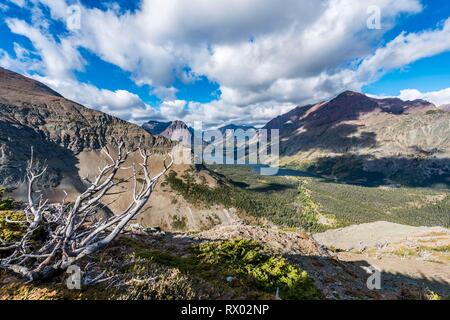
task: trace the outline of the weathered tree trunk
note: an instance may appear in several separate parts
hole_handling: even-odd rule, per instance
[[[108,246],[124,229],[131,220],[136,217],[150,198],[158,179],[166,173],[173,163],[173,157],[167,166],[164,161],[164,170],[152,178],[148,170],[148,162],[150,154],[142,148],[138,149],[143,162],[139,163],[144,175],[144,179],[141,185],[137,182],[137,173],[133,164],[133,199],[126,210],[101,221],[89,222],[89,218],[93,217],[103,205],[101,201],[108,191],[117,184],[114,179],[131,152],[124,150],[124,143],[118,143],[118,155],[115,160],[107,149],[103,150],[111,162],[100,170],[99,174],[91,185],[86,191],[79,195],[72,206],[67,205],[64,198],[61,203],[56,205],[48,204],[47,200],[35,197],[34,185],[45,172],[47,168],[39,170],[33,159],[33,153],[27,169],[28,189],[28,204],[25,210],[25,221],[10,221],[10,223],[22,224],[25,230],[22,239],[14,243],[7,243],[1,240],[0,252],[7,252],[6,257],[0,259],[0,267],[14,272],[21,275],[31,281],[47,279],[71,266],[87,256],[102,250]],[[44,239],[39,239],[38,247],[34,238],[38,236],[39,232],[44,233]]]

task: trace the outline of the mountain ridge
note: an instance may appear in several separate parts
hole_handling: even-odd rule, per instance
[[[356,179],[363,175],[367,179],[382,179],[386,181],[393,177],[407,176],[415,179],[414,172],[423,181],[437,180],[450,186],[450,122],[450,114],[442,111],[433,104],[423,100],[404,101],[396,98],[376,99],[357,92],[347,91],[328,101],[296,108],[268,122],[264,129],[280,129],[280,149],[283,165],[293,166],[311,169],[335,178],[347,177],[352,174]]]
[[[193,143],[194,135],[194,129],[188,126],[187,124],[180,120],[176,120],[168,122],[162,122],[151,120],[141,126],[142,128],[151,134],[159,137],[163,137],[175,142],[184,142],[187,146],[191,143]]]
[[[171,142],[162,137],[154,137],[138,126],[99,111],[93,110],[65,98],[48,87],[39,82],[8,70],[1,68],[0,73],[0,184],[9,187],[15,187],[20,183],[24,176],[26,164],[29,159],[32,145],[35,150],[35,154],[42,162],[45,158],[64,159],[71,171],[75,171],[76,160],[74,156],[86,150],[98,150],[105,146],[113,144],[115,140],[124,140],[130,149],[137,146],[140,142],[148,147],[162,150],[171,146]],[[59,161],[51,161],[47,180],[52,185],[57,184],[62,178],[64,169]]]

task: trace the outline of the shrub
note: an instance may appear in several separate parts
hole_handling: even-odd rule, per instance
[[[186,230],[187,228],[187,221],[186,217],[173,216],[171,226],[172,224],[172,228],[173,228],[176,230]]]
[[[450,296],[446,297],[442,296],[439,294],[430,290],[426,290],[428,291],[425,294],[425,300],[442,301],[448,301],[450,300]]]
[[[7,222],[7,220],[14,221],[24,221],[25,217],[24,213],[20,212],[8,211],[0,212],[0,239],[8,243],[18,241],[21,239],[24,233],[24,227],[20,224]]]
[[[238,275],[246,276],[252,279],[260,289],[270,293],[275,293],[278,288],[282,299],[303,300],[313,300],[322,298],[320,293],[309,278],[307,273],[296,266],[290,263],[284,257],[270,255],[261,245],[254,241],[246,240],[233,240],[219,243],[209,243],[198,246],[198,256],[203,263],[212,265],[225,267],[232,270],[236,270]]]
[[[446,112],[442,110],[438,110],[432,109],[434,110],[430,110],[426,111],[427,116],[428,115],[443,114]]]
[[[0,210],[9,210],[13,209],[14,205],[14,203],[13,199],[9,198],[3,199],[2,200],[3,194],[5,191],[6,190],[2,187],[0,187]]]
[[[279,225],[290,227],[301,227],[309,231],[314,231],[321,230],[321,226],[313,216],[308,212],[304,213],[301,209],[302,204],[297,204],[293,199],[278,197],[271,194],[251,191],[232,186],[222,185],[217,188],[210,188],[206,185],[196,183],[187,173],[182,178],[178,178],[176,173],[172,171],[168,176],[166,181],[174,191],[181,195],[187,201],[196,205],[222,205],[229,208],[235,208],[240,211],[249,215],[259,218],[265,218]]]

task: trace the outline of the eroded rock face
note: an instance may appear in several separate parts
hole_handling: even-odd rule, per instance
[[[337,177],[349,175],[356,179],[368,172],[376,174],[382,179],[399,178],[406,177],[411,183],[430,184],[434,182],[450,184],[450,113],[441,110],[425,100],[404,101],[397,99],[375,99],[359,93],[347,91],[327,102],[297,108],[286,114],[274,119],[266,125],[265,129],[280,129],[281,146],[280,150],[285,159],[284,163],[304,164],[317,163],[317,168],[322,173]]]
[[[23,179],[27,161],[30,157],[31,147],[34,148],[36,157],[41,161],[46,160],[49,164],[49,170],[46,181],[52,185],[58,183],[63,172],[69,174],[76,173],[75,167],[76,163],[75,155],[85,150],[95,150],[112,143],[116,139],[123,139],[130,148],[138,146],[139,141],[150,148],[163,150],[172,144],[163,137],[156,138],[138,126],[103,113],[86,108],[72,101],[68,100],[44,85],[38,82],[4,69],[0,68],[0,184],[9,187],[14,187]]]
[[[189,141],[194,134],[194,130],[187,125],[187,124],[182,121],[176,120],[178,121],[166,122],[150,121],[142,126],[145,130],[153,135],[157,136],[161,136],[171,140],[180,141]]]

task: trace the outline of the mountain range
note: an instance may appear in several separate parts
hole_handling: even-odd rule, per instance
[[[346,91],[333,99],[315,104],[297,107],[292,110],[269,121],[262,129],[278,129],[280,133],[280,149],[283,165],[303,169],[348,182],[384,184],[391,182],[418,185],[450,184],[450,119],[450,113],[424,100],[403,101],[397,98],[378,99],[356,92]],[[158,130],[165,129],[160,135],[168,137],[175,128],[192,131],[187,125],[179,121],[166,124],[151,122],[143,127],[153,126],[151,133],[158,134]],[[251,126],[230,124],[219,129],[224,134],[226,130],[255,129]]]
[[[168,122],[150,121],[142,125],[145,130],[155,136],[161,136],[170,139],[174,139],[174,133],[179,132],[183,132],[185,131],[192,136],[195,130],[182,121],[176,120],[177,121]],[[177,138],[173,140],[178,140]]]
[[[448,191],[416,188],[368,188],[332,182],[329,178],[357,183],[380,181],[383,185],[390,180],[415,185],[449,184],[450,114],[423,100],[375,99],[356,92],[345,92],[332,100],[297,108],[270,121],[264,128],[280,130],[282,164],[313,171],[318,175],[305,178],[261,177],[244,168],[218,168],[175,164],[167,178],[156,185],[150,200],[117,241],[98,257],[89,257],[84,268],[98,263],[94,270],[108,270],[108,279],[123,279],[135,293],[136,285],[124,270],[139,270],[133,275],[165,288],[169,296],[191,276],[197,290],[222,298],[255,298],[255,290],[243,291],[243,285],[248,286],[232,269],[221,269],[221,265],[208,266],[191,254],[194,248],[229,248],[256,252],[253,243],[261,243],[278,257],[287,256],[293,264],[306,272],[327,299],[345,298],[362,299],[403,297],[406,285],[414,287],[418,284],[422,296],[424,283],[441,294],[448,292],[448,284],[424,279],[433,277],[446,279],[448,254],[441,250],[448,247]],[[83,106],[67,99],[41,83],[4,69],[0,69],[0,183],[17,202],[27,197],[27,187],[24,178],[32,147],[35,159],[49,167],[40,184],[43,197],[55,204],[64,198],[70,204],[109,159],[99,151],[106,146],[114,153],[114,140],[123,140],[131,149],[140,143],[154,152],[148,165],[152,173],[161,172],[164,156],[174,145],[172,134],[178,131],[190,133],[192,129],[180,121],[163,123],[152,121],[141,127]],[[130,177],[133,173],[133,167],[140,159],[138,153],[132,153],[114,181],[115,185],[103,198],[99,214],[113,214],[126,211],[134,187]],[[328,228],[340,227],[337,212],[353,221],[403,220],[403,216],[425,217],[426,225],[441,225],[445,227],[417,228],[385,222],[370,223],[313,235],[305,231],[305,225],[315,221]],[[384,295],[366,289],[366,260],[370,258],[395,270],[382,276],[392,284]],[[1,296],[14,292],[13,297],[30,297],[33,287],[3,272]],[[410,250],[426,250],[436,262],[416,257],[397,256],[396,252],[404,252],[406,247]],[[38,285],[38,298],[44,297],[42,289],[48,284],[52,299],[62,282],[60,277]],[[219,130],[251,129],[247,126],[228,125]],[[413,277],[404,277],[401,272],[406,266]],[[130,260],[145,261],[130,269]],[[408,210],[396,212],[403,201]],[[94,285],[87,290],[109,291]],[[210,268],[205,272],[196,272],[200,266]],[[361,201],[361,212],[354,206]],[[420,270],[424,278],[415,279]],[[223,240],[226,246],[214,247]],[[350,207],[346,198],[354,198]],[[173,277],[179,273],[183,278]],[[270,299],[272,294],[262,296]]]
[[[139,144],[152,151],[148,169],[154,175],[161,172],[166,154],[171,151],[175,143],[163,136],[150,134],[140,126],[132,124],[101,112],[90,109],[67,99],[41,83],[5,69],[0,69],[0,186],[5,187],[9,196],[18,201],[27,201],[27,191],[26,170],[32,147],[34,160],[42,166],[47,165],[47,172],[38,180],[42,196],[53,203],[60,202],[64,197],[67,202],[73,201],[99,173],[99,169],[111,161],[100,151],[106,146],[114,157],[116,141],[123,140],[128,150],[134,149]],[[181,219],[190,230],[198,230],[210,225],[212,220],[219,223],[228,217],[224,210],[192,207],[184,198],[162,184],[157,184],[153,192],[151,203],[146,204],[136,221],[146,226],[161,227],[167,230],[178,230],[179,226],[175,222]],[[133,190],[132,173],[133,164],[140,164],[142,160],[138,152],[132,152],[117,175],[117,183],[103,199],[105,206],[101,211],[104,215],[127,210]],[[216,181],[205,171],[197,171],[196,178],[206,182],[213,186]],[[175,164],[172,169],[181,175],[191,169],[191,165]],[[142,179],[138,170],[138,180]]]
[[[153,135],[158,136],[162,136],[170,139],[172,137],[173,133],[180,129],[182,131],[187,130],[192,136],[194,133],[194,129],[182,121],[178,120],[173,121],[169,122],[163,122],[154,120],[150,120],[142,125],[144,129]],[[249,125],[243,125],[230,124],[217,128],[223,135],[228,130],[233,130],[233,131],[241,129],[244,130],[257,129],[253,126]]]
[[[297,108],[270,121],[264,129],[280,129],[282,164],[309,169],[322,174],[347,181],[382,182],[393,180],[407,184],[425,185],[439,183],[450,185],[450,114],[423,100],[405,101],[398,99],[375,99],[359,93],[348,91],[329,101]]]
[[[297,107],[289,112],[269,121],[263,129],[279,129],[281,141],[280,147],[282,164],[315,172],[328,177],[349,182],[371,182],[382,183],[397,181],[407,184],[450,184],[450,113],[424,100],[404,101],[395,98],[377,99],[355,92],[347,91],[330,100],[311,105]],[[181,121],[166,122],[150,121],[140,127],[101,112],[95,111],[66,99],[48,87],[36,81],[4,69],[0,69],[0,185],[15,187],[22,181],[32,145],[39,160],[48,159],[50,165],[46,181],[49,186],[59,185],[64,175],[79,177],[77,171],[78,155],[110,145],[114,139],[123,139],[132,147],[141,140],[150,148],[165,150],[172,145],[171,139],[178,140],[187,134],[192,135],[193,129]],[[231,129],[254,129],[250,126],[229,124],[218,129],[222,132]],[[174,139],[174,132],[182,133]]]
[[[43,84],[13,72],[0,68],[0,185],[8,187],[16,187],[24,178],[26,167],[31,155],[31,150],[33,146],[35,156],[39,161],[48,163],[48,169],[44,179],[46,186],[55,186],[62,182],[63,176],[69,176],[73,178],[72,184],[79,185],[77,165],[79,161],[76,157],[84,152],[98,150],[105,146],[113,144],[113,140],[122,140],[131,148],[136,146],[140,142],[149,147],[163,150],[173,144],[163,137],[155,137],[138,126],[119,119],[104,113],[87,108],[62,96]]]

